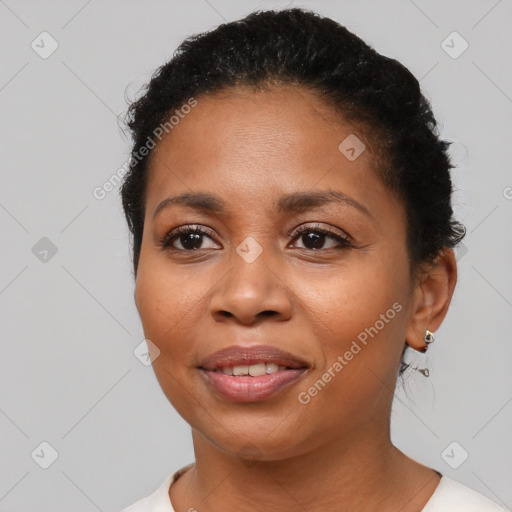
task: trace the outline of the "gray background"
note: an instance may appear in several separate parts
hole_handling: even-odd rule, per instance
[[[165,399],[150,366],[144,366],[132,353],[144,337],[134,304],[128,234],[116,190],[99,201],[91,191],[109,179],[127,160],[130,142],[120,132],[116,116],[126,110],[125,93],[131,99],[184,37],[243,16],[258,8],[309,7],[340,22],[385,54],[401,60],[419,79],[432,104],[445,138],[455,141],[453,153],[458,169],[454,171],[456,212],[469,231],[459,257],[459,281],[450,311],[429,352],[432,378],[413,377],[397,392],[392,419],[393,440],[406,454],[468,485],[508,507],[512,506],[512,462],[511,309],[512,305],[510,216],[512,205],[511,146],[512,73],[510,56],[512,1],[318,1],[314,2],[209,0],[128,2],[90,0],[47,2],[0,0],[2,64],[0,68],[1,170],[0,209],[1,244],[0,307],[2,334],[0,366],[0,511],[116,511],[153,491],[169,473],[194,460],[189,429]],[[470,45],[464,53],[453,59],[441,45],[454,30]],[[38,34],[47,30],[60,46],[45,60],[31,48],[32,40],[49,50]],[[448,38],[451,53],[462,50],[463,40]],[[50,467],[52,448],[59,454]]]

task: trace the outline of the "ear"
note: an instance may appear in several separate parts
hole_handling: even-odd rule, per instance
[[[429,266],[421,271],[418,277],[416,286],[413,292],[413,296],[410,323],[406,332],[406,342],[410,347],[422,352],[426,346],[424,339],[426,330],[434,332],[439,328],[447,313],[454,291],[457,279],[457,267],[454,249],[444,248]]]

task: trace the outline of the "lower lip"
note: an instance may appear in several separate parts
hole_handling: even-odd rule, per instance
[[[299,369],[281,370],[271,374],[266,374],[258,377],[244,376],[235,376],[227,375],[217,371],[201,370],[202,374],[205,375],[209,383],[218,394],[229,400],[239,402],[256,402],[265,400],[275,396],[281,391],[288,387],[298,380],[304,373],[306,368]]]

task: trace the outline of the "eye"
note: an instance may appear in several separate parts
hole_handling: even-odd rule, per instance
[[[203,243],[203,238],[208,237],[212,242],[211,230],[203,226],[184,225],[174,229],[169,232],[160,240],[160,244],[164,249],[189,252],[202,249],[214,248],[216,247],[205,247]],[[181,248],[176,246],[177,243],[181,244]]]
[[[211,230],[203,226],[195,225],[185,225],[174,229],[168,232],[159,242],[160,246],[165,249],[172,251],[191,252],[196,250],[209,249],[216,249],[214,237]],[[304,246],[297,248],[316,251],[323,249],[344,249],[353,247],[350,241],[350,237],[340,230],[335,230],[332,228],[321,227],[318,223],[314,225],[302,225],[288,235],[301,241]],[[203,244],[206,236],[214,245]],[[330,238],[331,243],[326,246],[324,245]],[[177,246],[179,243],[181,247]]]
[[[350,241],[350,237],[340,230],[335,230],[331,228],[322,227],[318,224],[313,225],[302,225],[290,234],[290,236],[294,236],[294,239],[298,239],[303,243],[304,247],[299,247],[297,248],[316,251],[322,249],[344,249],[353,247]],[[323,246],[328,238],[335,242],[326,247]]]

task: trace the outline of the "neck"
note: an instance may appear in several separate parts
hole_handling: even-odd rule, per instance
[[[391,444],[389,430],[384,428],[378,436],[362,432],[347,443],[340,439],[319,446],[315,449],[283,460],[241,460],[218,449],[196,431],[192,432],[197,463],[172,486],[172,502],[177,512],[193,510],[204,512],[241,509],[248,512],[265,510],[269,512],[287,510],[307,510],[313,512],[331,510],[352,512],[370,510],[412,512],[420,512],[439,483],[440,475],[407,457]]]

